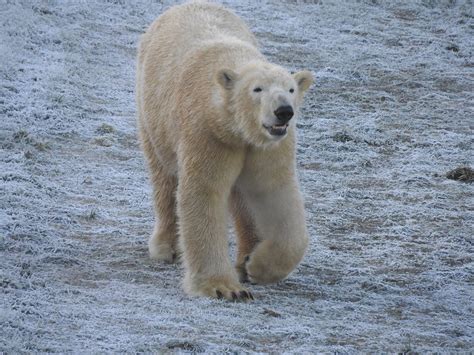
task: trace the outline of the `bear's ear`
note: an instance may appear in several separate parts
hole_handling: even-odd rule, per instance
[[[314,81],[313,77],[312,72],[304,70],[306,71],[301,71],[294,74],[293,76],[301,92],[305,92],[310,86],[313,82]]]
[[[224,89],[229,90],[233,88],[235,83],[237,79],[237,74],[233,71],[229,69],[222,69],[218,71],[217,76],[217,81]]]

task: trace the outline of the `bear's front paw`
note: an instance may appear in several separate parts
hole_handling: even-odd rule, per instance
[[[189,282],[185,281],[185,287],[190,294],[211,297],[211,298],[224,299],[234,301],[243,301],[254,300],[254,297],[251,292],[242,287],[239,282],[235,281],[230,277],[216,276],[203,279],[200,281],[193,281]]]
[[[246,258],[245,267],[245,273],[241,273],[241,275],[245,275],[246,280],[253,284],[264,284],[275,283],[284,279],[289,275],[289,271],[281,268],[275,263],[266,262],[266,259],[260,259],[257,257],[253,256]]]

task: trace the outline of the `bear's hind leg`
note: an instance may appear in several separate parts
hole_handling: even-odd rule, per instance
[[[150,256],[152,259],[171,263],[175,261],[177,256],[177,235],[176,198],[177,178],[166,172],[158,158],[151,143],[147,133],[142,130],[142,136],[143,146],[149,166],[153,190],[153,194],[155,215],[155,226],[148,244]]]

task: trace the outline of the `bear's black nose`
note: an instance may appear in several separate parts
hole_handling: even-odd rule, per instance
[[[287,123],[293,116],[294,114],[293,110],[291,106],[287,105],[288,106],[281,106],[276,110],[274,112],[275,115],[278,119],[280,121],[283,123]]]

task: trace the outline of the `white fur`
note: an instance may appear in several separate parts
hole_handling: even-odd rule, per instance
[[[251,281],[264,283],[278,281],[288,276],[302,258],[308,241],[305,225],[303,203],[298,187],[295,169],[295,121],[304,93],[313,80],[309,71],[291,75],[284,69],[268,62],[258,50],[255,39],[240,19],[220,6],[203,3],[191,3],[172,8],[155,21],[141,39],[137,67],[137,93],[138,121],[143,148],[149,164],[154,191],[157,222],[149,244],[150,254],[158,260],[173,261],[180,248],[185,269],[184,288],[188,294],[218,297],[247,299],[251,298],[239,281],[249,275]],[[236,270],[229,260],[226,233],[228,207],[232,207],[239,238],[239,253]],[[284,135],[271,135],[268,127],[279,123],[274,110],[290,105],[296,113]],[[253,92],[256,87],[262,88],[260,92]]]

